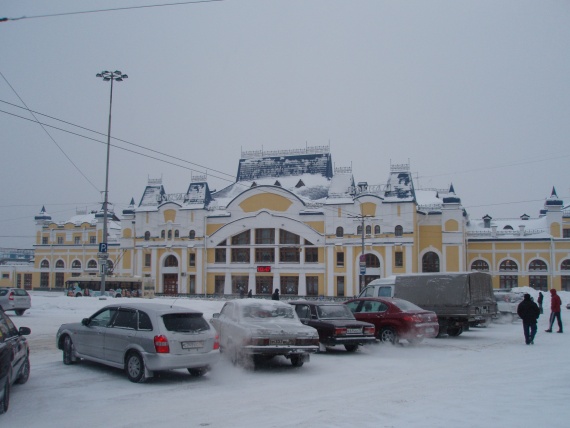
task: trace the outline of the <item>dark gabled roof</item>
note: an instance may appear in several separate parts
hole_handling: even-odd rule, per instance
[[[207,182],[194,182],[189,185],[187,193],[188,198],[184,203],[193,204],[201,204],[208,205],[212,199],[211,193]]]

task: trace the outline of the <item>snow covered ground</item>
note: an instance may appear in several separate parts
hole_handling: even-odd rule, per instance
[[[204,378],[191,378],[186,371],[169,372],[144,384],[130,383],[122,371],[86,362],[71,366],[63,366],[60,350],[55,347],[55,335],[60,323],[78,321],[114,300],[101,301],[96,298],[71,298],[54,294],[32,293],[32,308],[22,317],[12,316],[16,326],[30,326],[31,375],[27,384],[13,386],[9,411],[0,417],[0,427],[76,428],[81,427],[255,427],[468,427],[570,427],[568,400],[570,393],[570,312],[564,307],[570,300],[570,293],[562,292],[563,320],[568,328],[565,334],[545,334],[550,305],[549,293],[545,293],[545,312],[540,321],[534,347],[525,345],[520,321],[473,329],[456,338],[430,339],[419,345],[374,345],[363,348],[354,354],[347,354],[343,348],[311,356],[311,361],[300,368],[293,368],[287,360],[280,358],[255,371],[232,366],[224,357]],[[207,319],[223,305],[222,301],[190,299],[177,299],[175,304],[202,310]],[[535,299],[538,294],[528,288]],[[170,303],[175,299],[159,299]]]

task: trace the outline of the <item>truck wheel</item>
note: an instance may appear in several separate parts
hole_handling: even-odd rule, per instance
[[[448,327],[447,332],[448,335],[452,337],[456,337],[462,334],[463,330],[463,327]]]

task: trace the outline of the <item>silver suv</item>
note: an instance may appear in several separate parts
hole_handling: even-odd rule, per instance
[[[20,316],[23,315],[26,310],[31,308],[31,298],[27,291],[23,289],[17,288],[0,288],[0,308],[6,311],[15,311],[16,315]]]
[[[83,319],[80,323],[64,324],[58,330],[56,340],[57,347],[63,351],[63,363],[69,365],[84,359],[125,370],[129,380],[133,382],[143,382],[153,375],[154,371],[177,369],[187,369],[191,376],[203,376],[219,358],[219,345],[217,333],[204,318],[202,313],[186,308],[157,303],[132,303],[127,304],[115,304],[104,307],[90,317]]]

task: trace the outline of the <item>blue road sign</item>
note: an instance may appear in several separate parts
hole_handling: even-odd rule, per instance
[[[99,252],[102,253],[106,253],[107,251],[107,243],[100,243],[99,246]]]

